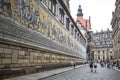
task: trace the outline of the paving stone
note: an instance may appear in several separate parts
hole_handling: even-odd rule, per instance
[[[56,75],[43,79],[40,80],[120,80],[120,72],[109,68],[103,67],[105,68],[101,68],[99,64],[98,65],[97,72],[90,72],[90,69],[88,65],[75,69],[69,71]]]

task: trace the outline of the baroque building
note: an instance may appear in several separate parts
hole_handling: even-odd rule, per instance
[[[120,66],[120,0],[116,0],[115,7],[116,5],[115,11],[113,13],[111,23],[113,31],[113,38],[114,42],[113,45],[113,49],[115,54],[114,59],[118,61],[119,63],[119,68]]]
[[[87,38],[87,32],[90,31],[91,27],[91,21],[89,16],[89,19],[85,19],[83,18],[83,14],[82,9],[80,4],[79,6],[76,20],[75,21],[78,27],[82,33],[85,38]]]
[[[94,60],[94,61],[98,61],[98,62],[102,61],[107,62],[111,60],[113,60],[114,55],[113,48],[113,42],[112,35],[112,31],[108,29],[109,30],[105,31],[101,30],[101,32],[97,32],[92,34],[93,39],[92,37],[93,41],[92,39],[92,52]]]
[[[79,6],[77,15],[77,19],[76,17],[75,21],[79,29],[84,37],[87,41],[87,45],[86,50],[87,56],[86,57],[88,61],[92,59],[92,58],[89,57],[92,56],[91,53],[91,38],[92,40],[91,33],[91,21],[89,16],[89,19],[85,19],[83,18],[83,14],[82,9],[80,4]]]
[[[69,0],[0,0],[0,77],[5,77],[16,76],[13,74],[20,75],[36,72],[47,70],[62,67],[69,66],[71,61],[76,61],[77,64],[81,64],[81,62],[85,61],[86,55],[86,40],[72,18],[69,11]]]

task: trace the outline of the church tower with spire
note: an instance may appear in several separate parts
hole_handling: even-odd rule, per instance
[[[83,18],[83,14],[82,9],[80,4],[78,10],[76,17],[77,16],[75,23],[76,22],[80,22],[81,23],[81,27],[88,31],[91,29],[91,25],[90,16],[89,19],[85,19]],[[79,27],[79,26],[78,25],[78,27]]]
[[[81,5],[79,5],[78,14],[77,12],[77,17],[83,17],[82,8],[81,10]]]

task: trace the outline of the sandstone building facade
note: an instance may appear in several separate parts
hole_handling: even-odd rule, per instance
[[[113,46],[112,31],[108,29],[109,30],[105,31],[101,30],[101,32],[97,32],[92,34],[93,39],[92,37],[93,41],[92,39],[92,52],[94,60],[95,61],[101,62],[99,61],[110,62],[108,61],[113,60],[114,57]]]
[[[114,56],[114,60],[118,62],[118,66],[120,69],[120,0],[116,0],[115,7],[116,5],[115,12],[114,10],[112,18],[111,23],[113,31],[113,38],[114,42],[113,45],[114,43],[113,48],[115,55]]]

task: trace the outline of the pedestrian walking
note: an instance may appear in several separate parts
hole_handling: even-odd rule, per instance
[[[100,62],[101,67],[104,67],[104,63],[102,62]]]
[[[97,64],[98,63],[94,62],[94,69],[95,73],[97,69]]]
[[[75,62],[71,61],[71,67],[73,67],[73,63]]]
[[[93,71],[93,63],[92,60],[89,64],[89,66],[91,70],[92,73]]]
[[[76,62],[74,60],[73,65],[74,69],[76,66]]]
[[[107,64],[107,68],[110,68],[111,67],[111,63],[109,61]]]

